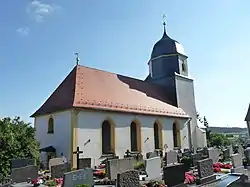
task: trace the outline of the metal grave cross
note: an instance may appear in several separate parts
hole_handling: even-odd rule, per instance
[[[80,151],[80,150],[79,146],[78,146],[76,151],[72,153],[75,154],[76,154],[77,160],[77,170],[79,170],[79,165],[80,161],[79,163],[80,158],[80,154],[84,153],[82,152],[84,151]]]

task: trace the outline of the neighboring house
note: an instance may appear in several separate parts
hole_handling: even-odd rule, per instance
[[[76,167],[76,156],[72,155],[78,146],[84,153],[80,157],[91,157],[93,160],[92,165],[96,165],[100,163],[100,159],[115,155],[123,157],[127,149],[135,153],[141,153],[145,156],[147,152],[151,152],[155,150],[161,150],[165,148],[172,149],[175,147],[186,148],[197,147],[201,145],[206,145],[206,140],[197,124],[196,117],[195,95],[194,94],[193,79],[189,78],[187,57],[181,44],[169,37],[166,32],[164,24],[164,30],[162,38],[154,45],[151,57],[148,63],[149,67],[149,75],[145,80],[141,80],[84,66],[77,65],[39,109],[31,116],[35,118],[36,137],[45,152],[55,151],[58,156],[62,154]],[[46,162],[48,156],[42,159]]]

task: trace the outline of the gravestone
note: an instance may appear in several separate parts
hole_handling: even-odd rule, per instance
[[[209,158],[207,159],[205,159],[198,161],[197,160],[198,175],[199,178],[197,180],[197,184],[202,184],[212,181],[216,179],[216,175],[214,175],[213,168],[212,169],[213,161],[213,160]]]
[[[91,168],[91,158],[80,158],[79,161],[79,169],[90,168]]]
[[[117,187],[140,187],[139,176],[139,172],[136,170],[130,170],[120,173],[117,174]]]
[[[57,158],[53,158],[49,160],[49,169],[51,172],[51,167],[56,165],[60,165],[65,163],[65,159],[61,157],[55,157]]]
[[[244,150],[242,146],[240,144],[238,147],[238,152],[243,158],[244,156]]]
[[[225,149],[223,151],[223,158],[226,160],[230,159],[230,152],[229,148]]]
[[[239,154],[232,154],[231,158],[233,166],[233,168],[231,170],[232,173],[239,173],[243,174],[245,173],[244,166],[242,166],[242,156]]]
[[[13,182],[19,183],[24,182],[26,182],[28,179],[29,178],[32,180],[36,179],[38,176],[38,170],[37,166],[33,166],[35,165],[31,166],[28,166],[17,168],[12,169],[11,172],[11,176],[10,176]]]
[[[151,180],[157,179],[161,178],[161,158],[159,157],[153,157],[155,158],[150,158],[145,160],[145,169],[148,176],[148,179]]]
[[[85,184],[90,186],[88,187],[92,187],[94,185],[93,174],[93,170],[90,168],[84,168],[86,169],[82,169],[65,173],[63,179],[64,177],[63,187],[75,187],[76,185]]]
[[[167,165],[176,163],[179,161],[177,160],[178,152],[176,151],[168,151],[170,152],[166,152],[165,155],[165,160],[166,158],[165,163]]]
[[[113,180],[117,178],[117,174],[120,173],[124,172],[128,170],[132,170],[134,169],[135,159],[130,157],[130,158],[117,159],[107,160],[106,164],[106,168],[107,176],[110,180]]]
[[[180,163],[175,164],[177,165],[171,165],[165,166],[163,169],[163,173],[165,185],[166,183],[168,187],[175,187],[173,186],[184,187],[188,185],[184,184],[185,178],[185,168],[184,164]]]
[[[229,147],[228,145],[230,157],[234,152],[233,151],[233,148],[231,144]]]
[[[194,166],[196,166],[197,161],[202,160],[202,154],[197,152],[198,153],[191,154],[192,164]]]
[[[57,178],[63,178],[64,174],[65,173],[70,171],[71,167],[72,166],[68,163],[63,163],[65,164],[55,165],[51,166],[51,177],[52,179]]]
[[[11,167],[12,169],[17,168],[19,168],[31,165],[35,165],[35,163],[34,159],[30,159],[21,158],[17,159],[12,159],[11,162]]]
[[[208,155],[211,160],[212,158],[213,163],[217,163],[219,161],[219,157],[220,153],[218,149],[214,148],[208,148]]]
[[[158,157],[158,156],[157,152],[152,152],[149,154],[149,158],[151,158]]]

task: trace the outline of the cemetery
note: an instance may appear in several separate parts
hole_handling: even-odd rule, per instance
[[[147,153],[146,158],[139,154],[134,155],[126,151],[123,158],[115,158],[104,159],[100,165],[91,168],[91,158],[80,157],[83,153],[78,147],[74,154],[77,159],[77,168],[72,169],[70,163],[62,156],[49,159],[48,168],[43,168],[43,170],[37,166],[33,159],[25,158],[19,158],[11,160],[11,172],[8,179],[1,179],[1,187],[10,186],[16,187],[41,186],[85,187],[100,186],[135,187],[143,186],[146,187],[161,187],[166,186],[170,187],[189,186],[225,186],[226,180],[229,187],[231,183],[248,184],[248,166],[250,159],[250,148],[243,149],[243,147],[234,148],[234,152],[232,146],[221,148],[209,148],[197,149],[195,153],[189,150],[166,150],[164,153],[154,152]]]

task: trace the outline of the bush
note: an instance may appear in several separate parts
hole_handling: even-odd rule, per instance
[[[134,169],[138,170],[146,168],[145,167],[145,166],[144,162],[136,162],[134,166]]]

